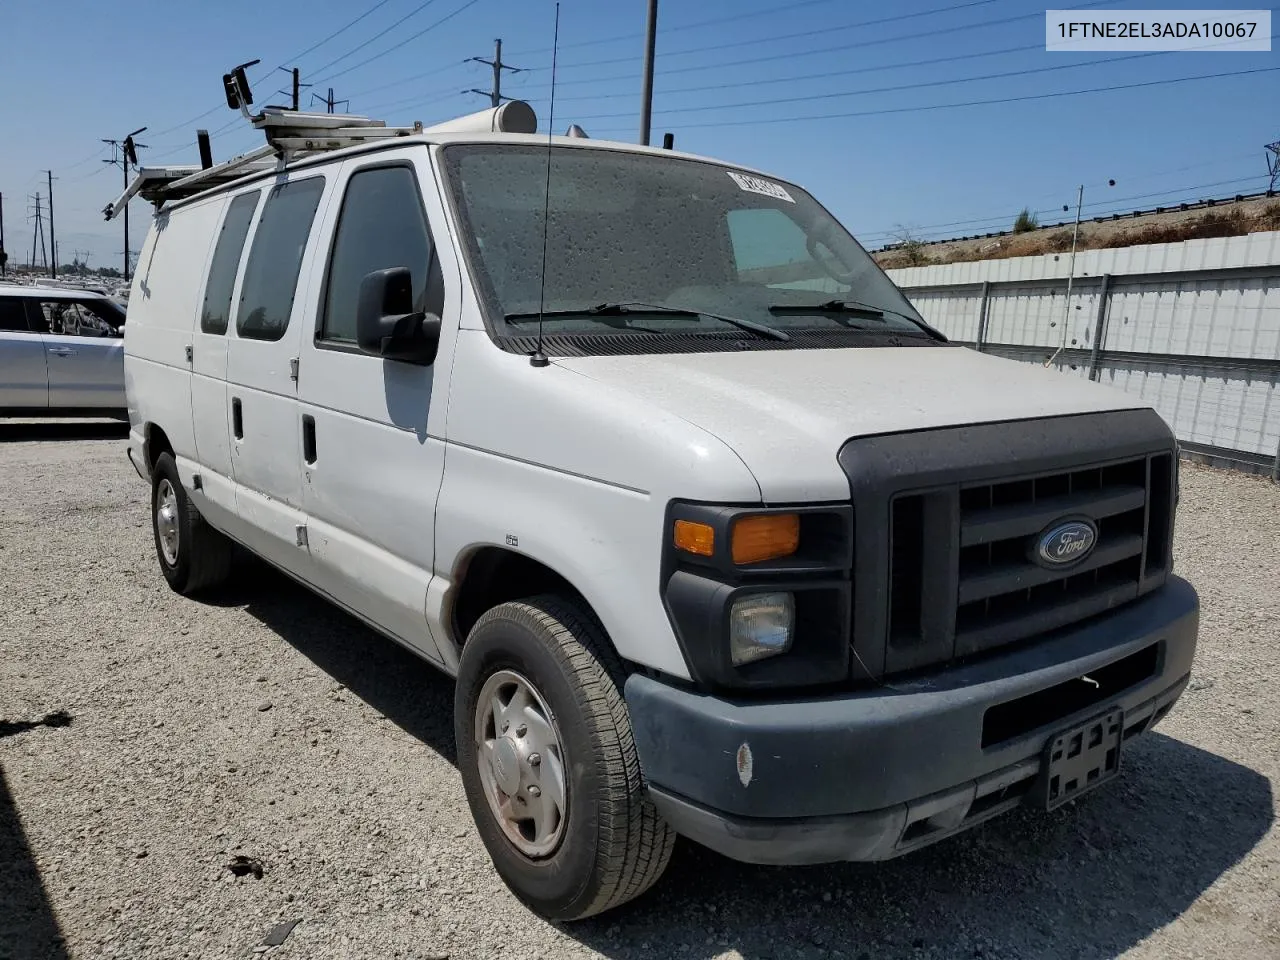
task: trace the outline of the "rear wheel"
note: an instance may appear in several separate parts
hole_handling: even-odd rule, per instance
[[[459,766],[473,818],[499,874],[516,896],[539,914],[557,920],[579,919],[610,909],[645,892],[660,877],[670,858],[675,836],[645,796],[629,718],[621,692],[622,669],[601,627],[582,606],[559,597],[544,596],[500,605],[483,615],[470,633],[462,654],[455,701],[455,725]]]
[[[190,595],[225,582],[230,572],[232,543],[205,522],[183,488],[173,456],[166,452],[158,457],[152,472],[152,516],[154,541],[161,570],[172,589],[184,595]]]

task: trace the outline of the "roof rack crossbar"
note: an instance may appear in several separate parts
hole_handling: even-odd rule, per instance
[[[140,196],[160,208],[165,202],[182,199],[255,173],[283,167],[289,162],[312,154],[345,148],[368,142],[424,133],[421,121],[405,127],[388,127],[384,121],[357,115],[302,112],[279,106],[266,106],[255,116],[240,101],[239,106],[254,127],[265,135],[265,146],[206,168],[196,165],[137,168],[137,175],[122,194],[104,210],[107,220],[115,219],[134,196]],[[475,129],[527,133],[536,130],[536,118],[528,105],[520,101],[511,101],[496,108],[438,125],[431,130]]]

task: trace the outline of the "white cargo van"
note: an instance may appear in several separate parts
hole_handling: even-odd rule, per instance
[[[505,132],[523,104],[443,126],[362,136],[355,118],[328,142],[286,135],[279,112],[259,115],[270,145],[237,167],[140,172],[137,189],[157,205],[132,288],[125,341],[131,460],[149,484],[159,567],[174,590],[194,595],[229,576],[237,543],[456,677],[457,765],[478,830],[501,876],[520,899],[549,918],[584,918],[638,896],[661,876],[678,833],[742,861],[778,864],[884,859],[917,849],[1024,803],[1050,810],[1115,776],[1130,740],[1162,719],[1187,684],[1197,636],[1198,596],[1170,567],[1178,468],[1176,441],[1160,417],[1134,396],[955,345],[933,330],[846,230],[804,189],[777,177],[665,149]]]

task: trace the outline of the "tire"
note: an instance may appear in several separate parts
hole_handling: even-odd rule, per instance
[[[577,920],[611,909],[644,893],[660,878],[669,861],[676,836],[646,797],[627,709],[620,690],[624,672],[600,625],[581,605],[549,595],[500,605],[483,614],[470,633],[462,652],[455,696],[455,730],[459,768],[474,821],[497,871],[512,892],[533,911],[551,920]],[[536,820],[520,845],[490,800],[500,773],[512,784],[511,763],[480,761],[482,753],[480,707],[496,719],[504,682],[514,698],[519,679],[531,684],[535,720],[539,707],[548,709],[551,731],[558,739],[566,813],[561,813],[559,838],[531,853],[541,834]],[[545,758],[535,769],[521,752],[527,745],[523,733],[509,745],[499,745],[521,770],[516,794],[525,792],[530,773],[554,796],[554,770]],[[496,722],[487,728],[498,739],[499,732]],[[487,692],[498,685],[496,702]]]
[[[189,596],[219,585],[227,579],[230,573],[232,550],[232,543],[205,522],[183,488],[173,456],[168,452],[160,454],[152,471],[151,515],[155,548],[162,573],[172,589],[181,594]]]

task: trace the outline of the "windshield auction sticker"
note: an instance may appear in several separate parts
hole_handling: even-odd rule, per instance
[[[792,203],[796,202],[786,189],[779,184],[762,178],[731,171],[726,171],[738,186],[744,191],[758,194]]]
[[[1055,52],[1150,51],[1225,52],[1271,52],[1271,10],[1104,10],[1046,10],[1046,50]]]

